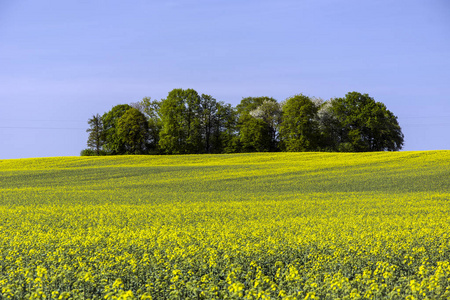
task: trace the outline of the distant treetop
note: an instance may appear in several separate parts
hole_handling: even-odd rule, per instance
[[[396,116],[381,102],[377,102],[367,94],[351,92],[340,98],[335,98],[325,101],[319,98],[309,97],[301,94],[290,97],[281,103],[270,97],[245,97],[235,108],[206,94],[199,95],[194,89],[173,89],[164,100],[152,100],[148,97],[137,103],[117,105],[101,116],[97,114],[88,120],[89,128],[88,148],[82,151],[81,155],[161,154],[231,153],[244,152],[311,151],[356,152],[381,151],[397,151],[403,148],[404,137]]]

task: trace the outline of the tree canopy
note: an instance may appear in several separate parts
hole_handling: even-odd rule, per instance
[[[283,115],[280,130],[283,149],[287,151],[312,151],[319,150],[318,146],[319,146],[318,138],[319,134],[318,129],[318,123],[317,116],[318,108],[309,97],[300,94],[287,99],[282,108]]]
[[[343,152],[396,151],[402,149],[404,137],[396,116],[382,103],[376,101],[367,94],[351,92],[340,98],[335,98],[325,101],[321,99],[298,94],[280,102],[270,97],[246,97],[235,107],[217,100],[213,96],[199,93],[192,89],[174,89],[168,93],[167,97],[159,101],[147,97],[136,103],[117,105],[101,116],[97,114],[88,120],[89,127],[88,148],[82,151],[82,155],[157,154],[231,153],[242,152],[295,151],[339,151]]]
[[[123,104],[114,106],[109,112],[105,113],[102,117],[103,125],[103,129],[105,137],[105,141],[104,146],[106,152],[113,155],[121,154],[125,154],[126,152],[125,146],[121,138],[118,136],[117,127],[119,119],[125,114],[127,110],[131,109],[131,106],[127,104]]]
[[[352,92],[341,98],[336,98],[331,101],[331,110],[341,131],[338,151],[342,150],[355,152],[378,151],[396,151],[402,148],[404,140],[404,136],[402,133],[396,117],[386,107],[383,103],[377,102],[367,94],[363,94],[356,92]]]
[[[102,117],[98,114],[91,116],[93,117],[88,120],[88,123],[90,127],[86,130],[89,134],[88,140],[87,143],[88,147],[93,150],[96,155],[100,155],[105,142],[104,139],[105,139],[105,135],[103,129],[103,122]]]
[[[117,122],[117,135],[122,143],[125,154],[146,154],[148,149],[149,131],[148,122],[145,116],[139,110],[134,108],[130,108],[123,114]]]
[[[204,147],[201,135],[201,101],[200,97],[196,91],[192,89],[182,90],[184,89],[174,89],[168,94],[167,98],[162,100],[160,111],[162,123],[162,128],[160,135],[159,145],[163,153],[172,154],[178,154],[201,153]]]
[[[278,126],[278,118],[280,114],[280,110],[279,105],[276,100],[270,97],[248,97],[242,99],[239,105],[237,105],[238,125],[241,150],[244,152],[257,152],[278,151],[278,142],[277,138]]]

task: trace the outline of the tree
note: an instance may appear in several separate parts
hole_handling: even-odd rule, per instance
[[[236,109],[229,104],[225,104],[224,102],[218,102],[217,118],[217,123],[215,127],[213,145],[214,151],[211,153],[234,153],[238,152],[239,148],[239,138],[237,128],[237,114]]]
[[[117,135],[117,125],[118,121],[132,106],[125,104],[121,105],[117,105],[112,108],[109,112],[105,113],[102,117],[104,131],[105,137],[105,142],[104,147],[108,154],[116,155],[119,154],[125,154],[126,152],[125,146],[122,139]]]
[[[234,147],[233,143],[236,143],[236,122],[234,110],[232,109],[231,105],[227,105],[223,102],[217,101],[216,99],[209,95],[202,94],[200,99],[201,111],[201,131],[204,148],[203,153],[214,153],[233,152]]]
[[[204,148],[201,129],[201,101],[200,97],[196,91],[192,89],[182,90],[184,89],[174,89],[169,93],[167,98],[162,100],[161,105],[160,112],[162,124],[162,129],[160,132],[159,146],[164,153],[171,154],[179,154],[202,153]]]
[[[103,146],[105,141],[104,140],[105,136],[104,135],[102,117],[98,114],[91,116],[93,117],[88,120],[89,128],[85,131],[89,133],[87,144],[88,147],[93,150],[96,155],[100,155]]]
[[[276,103],[277,102],[274,98],[270,97],[262,96],[264,97],[247,97],[242,99],[240,103],[236,107],[238,115],[240,116],[246,113],[250,113],[251,111],[256,109],[266,101],[272,102]]]
[[[200,122],[202,139],[205,147],[203,153],[210,153],[215,152],[217,145],[217,135],[213,134],[217,132],[218,121],[217,118],[218,106],[219,106],[218,102],[212,96],[208,95],[202,94],[200,98],[201,113],[200,118]]]
[[[134,108],[129,108],[120,118],[117,123],[117,135],[121,140],[122,143],[125,150],[125,154],[143,154],[147,153],[148,147],[148,137],[149,139],[148,123],[145,115],[138,110]]]
[[[402,148],[405,138],[396,117],[382,102],[377,102],[366,94],[352,92],[347,94],[342,98],[336,98],[325,101],[319,98],[305,96],[301,94],[289,98],[281,103],[270,97],[244,97],[236,108],[205,94],[199,95],[194,89],[172,89],[166,98],[159,101],[146,97],[137,103],[117,105],[101,117],[98,114],[89,119],[89,130],[88,149],[82,150],[82,155],[116,154],[155,154],[159,153],[174,154],[254,152],[277,151],[396,151]]]
[[[338,151],[339,146],[342,142],[342,129],[340,126],[339,122],[332,109],[332,104],[333,98],[323,103],[318,106],[318,126],[320,135],[319,142],[319,146],[320,150],[325,151]]]
[[[159,153],[159,138],[162,127],[162,122],[160,114],[161,102],[157,100],[153,100],[149,97],[144,97],[141,101],[131,104],[131,106],[137,109],[147,117],[148,123],[148,149],[149,153],[155,154]]]
[[[282,111],[280,103],[269,100],[264,100],[262,104],[255,109],[250,111],[250,115],[255,118],[263,121],[268,127],[269,132],[270,136],[269,143],[269,151],[276,151],[278,148],[279,136],[279,126],[281,122]]]
[[[318,129],[317,114],[318,108],[309,97],[299,94],[286,100],[282,108],[283,113],[280,128],[280,133],[283,149],[287,151],[313,151],[318,150]]]
[[[370,116],[366,121],[366,126],[368,127],[367,138],[366,140],[368,145],[369,151],[396,151],[401,150],[404,142],[404,136],[402,132],[396,116],[390,111],[386,107],[383,103],[378,102],[377,101],[371,111]]]
[[[277,150],[276,129],[271,121],[275,119],[275,117],[265,118],[264,112],[265,108],[275,107],[277,102],[275,99],[268,97],[248,97],[242,99],[239,105],[236,106],[238,117],[238,125],[241,150],[245,152],[252,152],[275,151]]]
[[[352,151],[356,152],[367,151],[397,151],[401,149],[404,141],[404,137],[396,117],[393,113],[389,111],[383,103],[377,102],[367,94],[363,94],[356,92],[346,93],[345,98],[337,98],[331,101],[331,109],[341,129],[339,151]]]

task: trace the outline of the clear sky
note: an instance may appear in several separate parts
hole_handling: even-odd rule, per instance
[[[280,101],[299,93],[326,99],[343,96],[350,91],[365,93],[383,103],[398,117],[405,136],[404,150],[450,149],[450,0],[375,0],[371,1],[351,0],[208,0],[120,1],[0,0],[0,159],[76,155],[86,147],[88,118],[97,113],[102,114],[118,104],[137,102],[143,98],[162,99],[174,88],[191,88],[236,106],[244,96],[270,96]]]

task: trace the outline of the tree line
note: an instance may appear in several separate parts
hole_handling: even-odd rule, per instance
[[[81,155],[163,154],[183,154],[298,151],[362,152],[375,151],[399,151],[402,147],[405,140],[396,116],[382,103],[376,101],[367,94],[351,92],[340,98],[335,98],[325,101],[321,99],[298,94],[280,102],[270,97],[246,97],[235,107],[204,94],[199,95],[194,89],[173,89],[166,98],[159,101],[147,97],[136,103],[117,105],[101,116],[97,113],[88,120],[88,148],[81,151]]]

